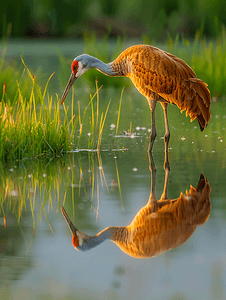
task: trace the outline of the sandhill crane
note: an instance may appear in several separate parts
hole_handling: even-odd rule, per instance
[[[109,76],[125,76],[130,78],[139,92],[147,98],[150,107],[152,120],[150,137],[149,152],[151,152],[156,136],[155,117],[154,113],[157,102],[160,102],[163,108],[165,123],[165,133],[164,137],[165,145],[165,150],[167,152],[170,133],[167,116],[167,106],[169,103],[177,105],[181,111],[186,110],[186,116],[190,115],[191,121],[197,118],[202,132],[205,128],[210,120],[210,107],[211,99],[207,84],[197,78],[193,70],[181,59],[167,52],[152,46],[146,45],[135,45],[123,51],[113,62],[107,64],[98,59],[87,54],[83,54],[76,57],[73,61],[71,65],[72,72],[61,99],[61,104],[63,103],[67,94],[75,80],[92,67]]]
[[[162,196],[157,202],[153,185],[148,203],[137,213],[130,225],[123,227],[108,227],[94,236],[90,236],[80,231],[74,226],[63,207],[61,207],[62,213],[67,223],[72,234],[72,243],[75,249],[83,251],[93,248],[103,242],[104,240],[109,239],[115,243],[122,251],[131,256],[137,258],[147,258],[159,255],[164,252],[177,247],[181,245],[188,240],[195,230],[197,226],[206,222],[210,214],[211,207],[210,198],[210,186],[205,177],[201,174],[197,188],[190,186],[190,190],[186,191],[186,195],[182,194],[178,198],[173,200],[167,199],[167,179],[165,182],[164,190]],[[155,164],[152,160],[150,166],[151,170]],[[152,176],[156,177],[154,170],[152,170]],[[166,171],[166,179],[168,175]],[[155,182],[153,179],[152,184]]]

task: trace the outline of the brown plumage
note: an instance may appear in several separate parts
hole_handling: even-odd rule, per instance
[[[63,207],[62,212],[72,233],[72,243],[76,250],[88,250],[100,244],[106,239],[112,240],[122,251],[131,256],[137,258],[147,258],[152,257],[179,246],[185,242],[192,234],[195,230],[197,226],[206,222],[210,214],[211,207],[210,198],[210,186],[205,177],[201,174],[199,182],[196,189],[191,186],[189,192],[187,190],[185,195],[181,193],[179,198],[172,200],[162,198],[158,201],[154,200],[152,192],[148,203],[137,214],[129,226],[123,227],[108,227],[95,236],[89,236],[76,229],[67,215]]]
[[[156,137],[155,118],[154,112],[157,102],[160,102],[164,111],[165,124],[166,132],[164,137],[165,143],[165,151],[167,151],[170,134],[167,116],[167,104],[176,104],[182,112],[186,109],[186,116],[190,115],[191,121],[197,118],[202,132],[210,121],[210,108],[211,100],[210,93],[205,82],[197,78],[193,70],[181,59],[167,52],[152,46],[146,45],[135,45],[122,52],[113,62],[106,64],[96,58],[86,54],[81,55],[75,58],[71,65],[72,73],[61,99],[61,105],[75,80],[91,68],[95,68],[101,72],[109,76],[125,76],[130,78],[139,92],[147,98],[151,110],[152,126],[152,131],[150,137],[149,153],[151,151]]]
[[[120,249],[129,255],[138,258],[145,258],[152,257],[179,246],[185,242],[193,233],[198,225],[205,223],[209,217],[211,205],[210,204],[210,187],[204,176],[201,176],[197,189],[195,189],[191,186],[189,191],[185,195],[181,193],[180,197],[178,199],[170,200],[159,200],[157,203],[157,211],[152,204],[149,203],[139,211],[130,225],[118,236],[118,229],[111,238],[120,248]]]
[[[199,122],[201,130],[204,130],[210,119],[210,102],[211,104],[210,94],[206,83],[196,77],[195,72],[181,59],[167,52],[152,46],[144,45],[137,45],[129,48],[122,52],[111,64],[112,68],[116,71],[119,76],[126,76],[130,78],[135,86],[142,95],[151,100],[164,101],[158,97],[160,96],[168,103],[175,104],[179,107],[181,111],[186,110],[186,116],[190,115],[192,122],[196,117]]]

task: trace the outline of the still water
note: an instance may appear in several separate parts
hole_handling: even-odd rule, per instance
[[[174,199],[189,190],[191,185],[196,188],[201,172],[205,175],[211,187],[210,201],[212,206],[209,219],[202,225],[198,226],[190,238],[181,246],[150,259],[138,259],[128,256],[109,240],[86,252],[79,252],[74,249],[71,240],[71,235],[60,209],[62,205],[77,228],[88,235],[94,235],[108,226],[125,226],[130,224],[136,214],[148,201],[151,190],[151,174],[147,150],[150,124],[150,113],[146,100],[135,91],[128,89],[124,90],[118,136],[116,140],[116,151],[112,151],[115,140],[115,128],[118,106],[121,90],[104,89],[100,95],[103,111],[111,97],[112,101],[104,129],[100,153],[84,151],[75,151],[55,160],[47,161],[36,161],[29,159],[1,166],[0,177],[0,293],[1,299],[226,299],[226,195],[226,132],[226,123],[225,103],[218,100],[212,104],[212,118],[207,128],[201,134],[195,120],[193,124],[173,106],[169,107],[169,123],[171,131],[169,154],[170,172],[168,186],[168,198]],[[161,197],[165,181],[164,158],[164,121],[160,104],[156,110],[157,137],[153,150],[154,163],[157,170],[155,188],[157,200]],[[85,108],[89,100],[89,95],[83,95],[85,90],[77,90],[75,94]],[[123,135],[130,127],[134,135]],[[84,146],[88,135],[84,128]],[[70,106],[70,101],[65,100],[65,104]]]

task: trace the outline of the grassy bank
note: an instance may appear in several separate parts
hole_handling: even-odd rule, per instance
[[[100,88],[96,80],[96,91],[94,95],[90,95],[90,100],[87,106],[83,109],[80,105],[79,100],[76,104],[77,115],[73,115],[74,107],[74,99],[73,94],[71,100],[71,114],[68,113],[68,106],[60,106],[58,95],[50,96],[48,92],[48,85],[53,73],[50,77],[42,91],[35,78],[31,73],[22,58],[24,69],[29,76],[30,92],[30,97],[27,99],[18,81],[16,95],[11,103],[7,93],[7,82],[4,81],[2,97],[0,104],[0,161],[22,159],[27,157],[41,159],[48,157],[59,157],[72,150],[84,148],[92,150],[99,150],[101,145],[103,129],[104,127],[111,100],[106,105],[104,109],[100,109],[99,100],[99,92]],[[86,127],[85,138],[83,131],[84,123],[86,123]]]
[[[17,80],[17,90],[15,93],[15,98],[13,102],[8,99],[7,90],[7,82],[4,82],[2,98],[0,104],[0,160],[15,159],[20,159],[26,157],[41,157],[49,155],[58,156],[70,150],[76,122],[72,118],[69,122],[66,109],[65,110],[65,116],[61,122],[58,101],[53,101],[53,97],[47,93],[48,83],[51,78],[51,75],[42,93],[36,81],[35,77],[31,74],[29,70],[22,60],[24,67],[30,78],[30,96],[28,100],[25,96],[23,90]]]

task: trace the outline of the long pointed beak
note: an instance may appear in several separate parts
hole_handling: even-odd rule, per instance
[[[73,73],[72,73],[69,79],[66,87],[63,93],[60,104],[62,104],[64,101],[71,87],[77,78]]]
[[[76,227],[75,229],[75,227],[69,218],[66,212],[63,207],[64,206],[61,206],[61,210],[63,215],[65,219],[72,234],[73,235],[78,231]]]

